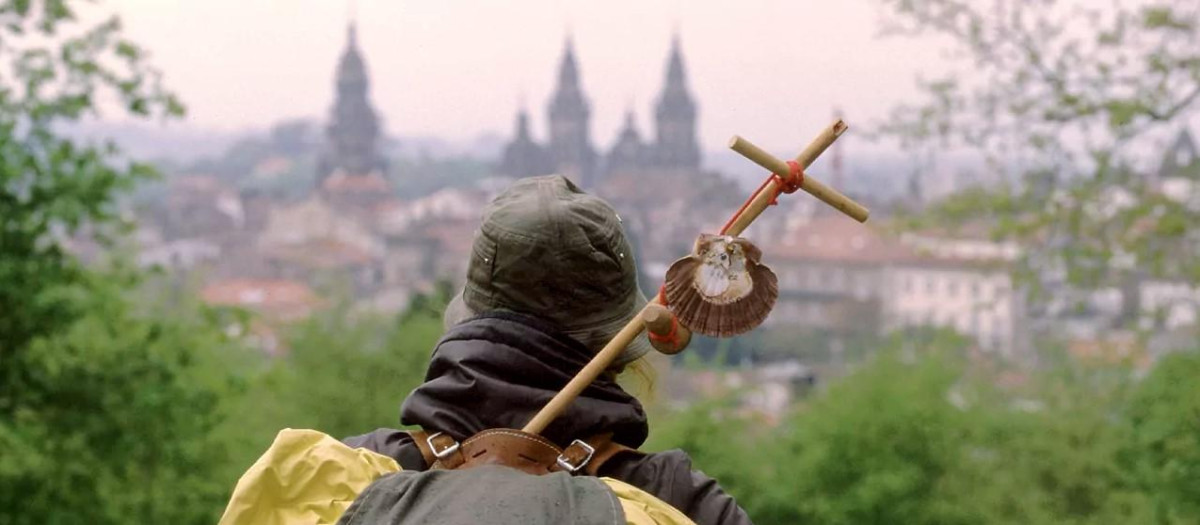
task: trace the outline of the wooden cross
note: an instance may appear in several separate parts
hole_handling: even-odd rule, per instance
[[[860,222],[866,222],[869,216],[869,210],[841,193],[806,174],[800,188],[817,198]],[[751,202],[739,216],[735,218],[725,233],[732,236],[737,236],[770,205],[772,200],[778,193],[779,180],[773,177],[765,188],[752,198]],[[789,174],[790,169],[789,165],[739,136],[735,135],[730,141],[729,147],[753,162],[773,173],[786,178]],[[830,145],[848,129],[847,125],[840,119],[829,126],[798,155],[794,161],[805,171]]]
[[[655,297],[645,309],[622,328],[589,363],[530,420],[522,430],[528,433],[539,434],[589,385],[610,366],[631,341],[649,327],[657,333],[670,324],[670,319],[663,317],[665,311],[659,297]],[[782,188],[780,179],[773,175],[732,219],[724,234],[738,236],[774,201]],[[870,214],[866,208],[806,174],[800,188],[860,222],[865,222]],[[776,158],[738,136],[734,136],[728,146],[771,172],[785,178],[789,176],[791,168],[787,163]],[[840,118],[824,130],[794,160],[802,170],[807,169],[848,127]],[[682,350],[682,346],[675,345],[674,352]]]

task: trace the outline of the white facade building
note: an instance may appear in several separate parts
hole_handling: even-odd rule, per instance
[[[1169,330],[1196,325],[1200,317],[1200,286],[1176,281],[1160,281],[1154,280],[1142,283],[1140,289],[1140,304],[1143,314],[1143,324],[1145,328],[1152,328],[1161,324],[1162,328]]]
[[[1025,310],[1020,294],[1015,293],[1009,266],[1020,254],[1016,245],[979,239],[924,235],[894,236],[842,217],[817,217],[805,223],[790,225],[778,246],[765,246],[764,262],[774,270],[779,280],[780,298],[766,325],[770,328],[814,328],[844,333],[865,330],[887,331],[920,326],[948,327],[976,339],[980,348],[1008,357],[1017,357],[1028,347],[1024,335]]]
[[[931,326],[951,328],[960,333],[974,337],[983,349],[996,352],[1007,357],[1014,357],[1021,345],[1017,336],[1023,318],[1019,300],[1014,295],[1010,274],[1002,267],[984,267],[958,261],[916,262],[895,265],[891,270],[891,286],[890,299],[886,306],[885,318],[891,329],[914,326]]]

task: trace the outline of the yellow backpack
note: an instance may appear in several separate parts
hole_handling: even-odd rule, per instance
[[[352,448],[323,433],[312,430],[285,429],[279,433],[271,446],[242,476],[220,521],[220,525],[267,525],[334,524],[363,490],[379,477],[402,470],[392,458],[368,450]],[[679,511],[650,494],[630,485],[611,478],[599,478],[616,495],[629,525],[693,525],[692,521]]]

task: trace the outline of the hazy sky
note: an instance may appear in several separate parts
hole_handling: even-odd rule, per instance
[[[661,87],[672,31],[679,29],[692,91],[700,103],[700,138],[707,149],[723,148],[730,134],[740,134],[770,148],[796,149],[829,121],[833,106],[841,106],[851,127],[863,128],[897,102],[913,96],[915,74],[937,69],[941,56],[934,43],[876,38],[881,12],[871,0],[606,1],[359,0],[355,6],[360,46],[368,63],[372,99],[390,134],[468,139],[486,131],[509,135],[520,98],[529,106],[537,138],[545,137],[545,109],[568,31],[573,35],[584,88],[593,105],[592,135],[598,148],[610,146],[632,101],[644,137],[651,132],[652,105]],[[151,50],[153,59],[189,107],[189,124],[216,129],[262,128],[285,117],[326,117],[333,97],[333,70],[345,43],[350,1],[336,0],[111,0],[108,5],[123,16],[128,34]]]

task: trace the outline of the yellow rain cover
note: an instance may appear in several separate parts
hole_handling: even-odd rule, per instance
[[[267,525],[334,524],[360,493],[379,476],[401,470],[392,458],[368,450],[351,448],[323,433],[312,430],[285,429],[280,432],[270,447],[240,478],[219,525]]]
[[[628,525],[696,525],[686,515],[660,499],[636,487],[615,479],[606,477],[601,479],[616,495],[624,511]]]
[[[220,525],[267,525],[334,524],[360,493],[380,476],[402,470],[392,458],[363,449],[351,448],[323,433],[312,430],[285,429],[279,433],[270,447],[241,478],[220,521]],[[633,486],[611,478],[600,478],[619,499],[628,525],[695,525],[684,514],[656,497]]]

